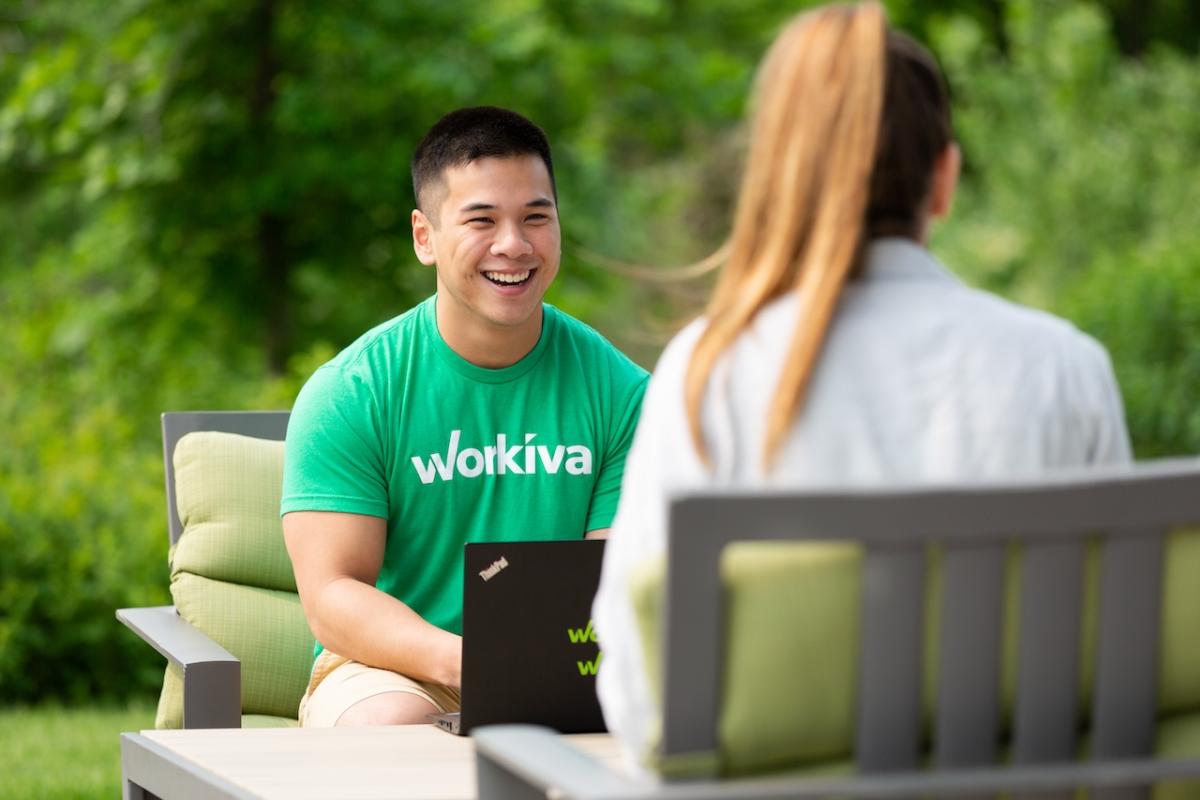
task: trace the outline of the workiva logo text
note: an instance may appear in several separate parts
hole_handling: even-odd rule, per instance
[[[452,430],[445,454],[433,453],[426,459],[416,456],[411,457],[412,463],[422,483],[429,484],[437,478],[449,482],[457,474],[467,478],[475,478],[481,475],[531,475],[540,473],[555,474],[562,468],[569,475],[587,475],[592,473],[593,456],[589,448],[583,445],[553,445],[533,444],[538,434],[524,433],[524,442],[510,446],[506,434],[497,435],[494,445],[459,450],[461,430]]]

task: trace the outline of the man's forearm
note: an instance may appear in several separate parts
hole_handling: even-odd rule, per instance
[[[461,678],[461,637],[430,624],[402,602],[366,583],[347,577],[328,582],[321,590],[308,610],[310,623],[323,646],[338,654],[371,666],[386,668],[418,680],[433,681],[458,688]]]

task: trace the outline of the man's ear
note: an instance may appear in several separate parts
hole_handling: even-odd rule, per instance
[[[956,142],[951,142],[938,157],[935,165],[929,201],[928,216],[932,219],[939,219],[948,216],[952,206],[961,168],[961,150]]]
[[[411,214],[411,220],[413,243],[415,253],[420,262],[427,266],[433,266],[437,263],[433,243],[433,237],[434,225],[420,209],[414,209]]]

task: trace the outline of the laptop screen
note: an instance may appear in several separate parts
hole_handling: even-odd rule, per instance
[[[462,727],[499,723],[524,723],[545,725],[565,733],[601,732],[605,730],[595,691],[595,675],[601,657],[591,618],[591,606],[599,581],[604,542],[597,540],[466,544],[463,624]]]

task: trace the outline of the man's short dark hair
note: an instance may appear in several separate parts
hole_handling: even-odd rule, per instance
[[[557,195],[549,144],[544,132],[528,119],[512,111],[492,106],[482,106],[459,109],[444,116],[429,131],[417,147],[411,162],[414,193],[418,208],[432,217],[438,211],[430,204],[429,189],[442,180],[445,170],[487,157],[510,157],[532,155],[540,157],[546,166],[556,201]]]

